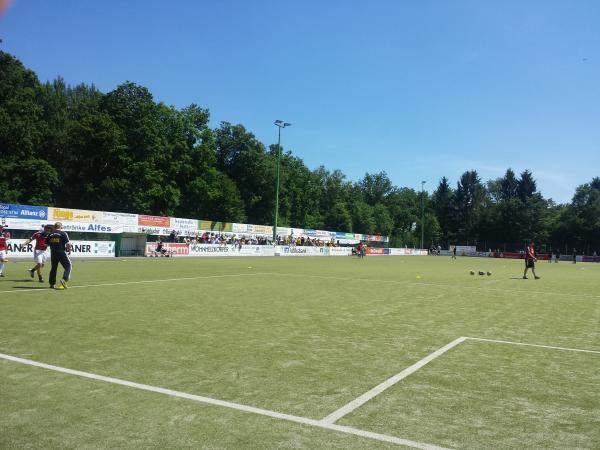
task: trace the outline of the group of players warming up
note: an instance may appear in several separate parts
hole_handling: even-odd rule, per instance
[[[62,230],[62,223],[58,222],[53,225],[45,225],[42,230],[33,234],[24,244],[29,244],[35,241],[34,254],[35,266],[28,271],[32,280],[37,272],[39,283],[44,283],[42,269],[45,265],[47,248],[50,248],[51,269],[49,275],[49,284],[51,289],[63,290],[67,288],[72,269],[72,264],[69,258],[71,251],[71,245],[69,239],[68,234]],[[4,276],[3,271],[4,265],[7,260],[8,247],[7,242],[10,236],[4,232],[3,226],[0,224],[0,276]],[[56,284],[56,278],[59,263],[63,267],[64,272],[59,285]]]

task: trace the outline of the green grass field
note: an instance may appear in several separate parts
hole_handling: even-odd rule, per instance
[[[9,263],[0,282],[0,353],[65,368],[258,408],[295,417],[275,417],[88,378],[0,358],[0,448],[149,448],[264,449],[268,448],[343,449],[403,448],[401,443],[426,448],[600,448],[600,264],[538,263],[539,280],[521,280],[523,261],[474,258],[420,257],[317,258],[137,259],[76,262],[68,291],[49,291],[27,277],[28,262]],[[340,418],[332,426],[322,419],[461,336],[539,345],[544,347],[466,339]],[[491,271],[493,276],[470,276],[469,269]],[[384,442],[380,435],[408,440]]]

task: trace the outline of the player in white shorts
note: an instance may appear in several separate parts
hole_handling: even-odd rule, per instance
[[[36,264],[32,269],[28,270],[31,278],[34,278],[35,271],[36,273],[37,271],[39,283],[43,282],[42,269],[45,264],[47,256],[46,249],[47,251],[47,245],[46,238],[54,229],[49,225],[44,225],[43,231],[39,231],[33,234],[23,245],[27,245],[35,240],[34,257]]]
[[[0,224],[0,277],[4,277],[3,269],[5,264],[8,260],[8,241],[10,238],[10,233],[4,231],[4,226]]]

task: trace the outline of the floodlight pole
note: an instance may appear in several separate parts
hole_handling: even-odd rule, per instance
[[[281,129],[292,125],[288,123],[281,120],[276,120],[274,123],[278,128],[277,160],[276,165],[276,188],[275,211],[274,219],[273,236],[273,245],[277,244],[276,243],[278,220],[279,200],[280,171],[281,144],[280,146],[281,138]]]
[[[422,212],[421,217],[421,247],[419,248],[423,249],[424,247],[424,185],[427,181],[421,181],[421,208]]]

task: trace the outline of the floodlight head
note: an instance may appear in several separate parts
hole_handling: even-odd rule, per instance
[[[291,126],[293,124],[285,122],[283,125],[283,127]]]
[[[280,126],[284,123],[283,122],[282,120],[276,120],[274,123],[275,125]]]

